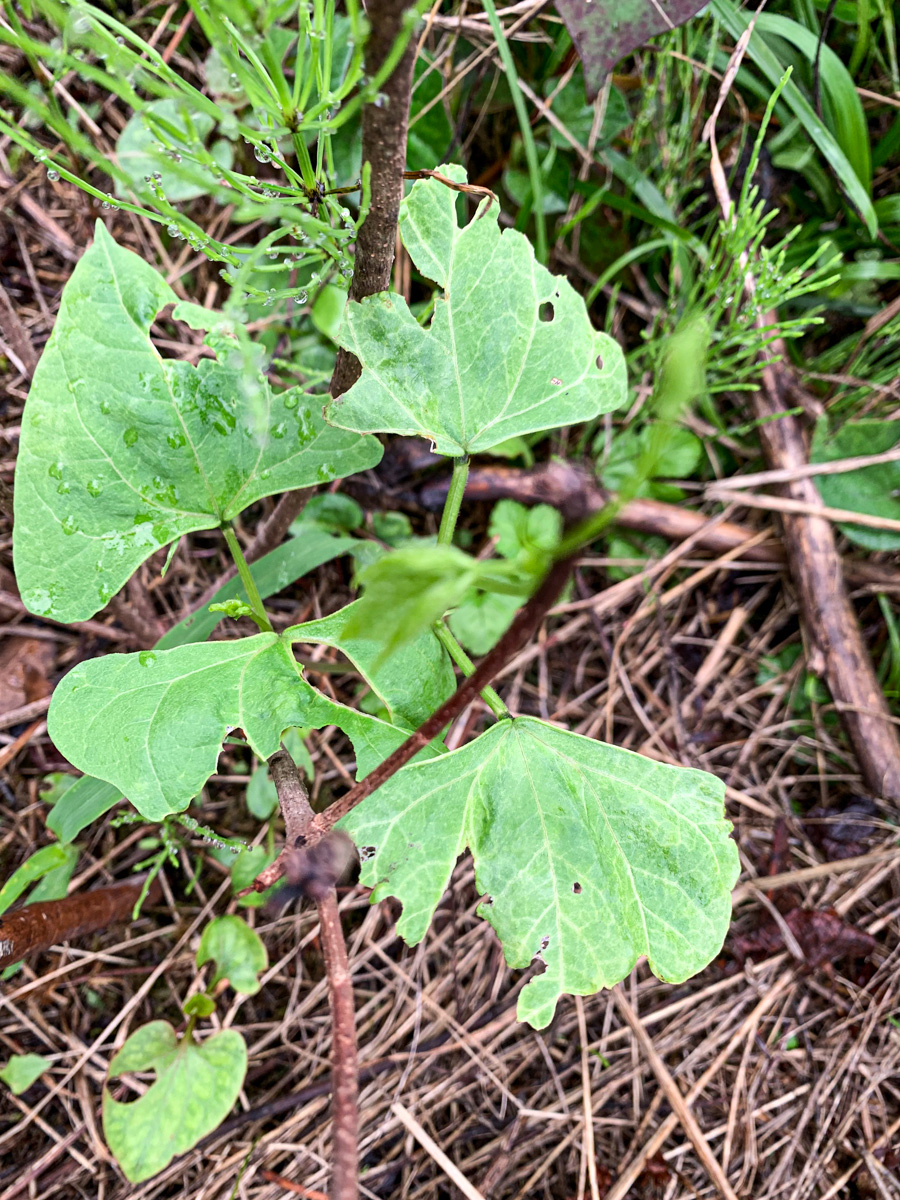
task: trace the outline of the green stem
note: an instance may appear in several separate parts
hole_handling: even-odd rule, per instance
[[[262,632],[275,632],[266,613],[258,590],[240,546],[232,525],[228,523],[223,526],[222,530],[227,544],[252,609],[252,618],[258,626]]]
[[[483,0],[483,8],[489,19],[520,127],[531,184],[532,196],[532,210],[535,218],[536,236],[536,256],[539,262],[546,264],[548,253],[541,168],[532,129],[523,95],[519,86],[517,74],[511,51],[495,7],[493,0]]]
[[[446,498],[437,540],[439,545],[451,545],[466,485],[469,468],[469,461],[467,457],[453,459],[452,476],[448,493]]]
[[[445,620],[441,618],[433,625],[434,633],[453,661],[467,678],[474,674],[476,668],[448,627]],[[509,711],[496,691],[491,687],[485,687],[480,693],[482,698],[497,718],[502,719],[511,717]]]

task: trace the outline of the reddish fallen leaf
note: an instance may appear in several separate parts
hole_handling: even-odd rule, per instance
[[[810,969],[830,968],[833,964],[847,958],[865,959],[873,952],[877,944],[873,936],[844,920],[834,909],[811,909],[796,907],[784,914],[784,922],[796,940]],[[770,956],[785,949],[785,941],[780,927],[773,918],[769,918],[754,931],[736,934],[732,939],[732,951],[740,964],[747,958],[754,960]]]
[[[587,100],[593,101],[603,84],[605,78],[619,60],[651,38],[683,24],[703,8],[705,0],[655,0],[555,0],[555,6],[573,41],[583,64]]]

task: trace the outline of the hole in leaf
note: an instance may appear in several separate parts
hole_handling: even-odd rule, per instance
[[[598,370],[602,371],[604,366],[602,356],[598,355],[596,359],[596,365]]]
[[[359,849],[359,857],[361,862],[367,861],[374,857],[376,853],[376,847],[372,846],[364,846]]]
[[[542,937],[539,949],[539,953],[543,953],[549,945],[550,941],[550,935],[546,935]]]
[[[552,322],[555,316],[555,312],[553,304],[549,302],[539,305],[539,319],[544,322]]]
[[[572,890],[574,894],[579,895],[582,893],[582,885],[578,882],[574,882],[572,886]]]

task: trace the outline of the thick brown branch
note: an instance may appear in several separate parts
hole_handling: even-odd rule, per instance
[[[350,299],[358,300],[388,289],[396,244],[399,209],[403,194],[403,174],[406,163],[407,133],[415,47],[411,39],[398,65],[383,87],[377,101],[364,107],[362,119],[362,160],[370,165],[371,205],[358,234]],[[371,29],[365,52],[365,71],[373,78],[381,68],[403,31],[403,14],[409,6],[408,0],[368,0],[367,13]],[[354,384],[360,375],[359,361],[346,350],[340,348],[330,388],[331,396],[339,396]]]
[[[17,962],[27,955],[46,949],[54,944],[106,929],[112,924],[131,921],[133,908],[139,898],[146,876],[137,876],[129,881],[76,894],[59,900],[34,903],[0,917],[0,968]],[[147,898],[152,902],[159,895],[159,883],[154,880]]]
[[[823,674],[857,757],[866,786],[877,796],[900,800],[900,740],[866,648],[847,592],[831,522],[819,516],[783,516],[783,540],[800,603],[811,671]],[[808,456],[802,428],[796,416],[781,415],[791,406],[790,378],[786,369],[778,363],[763,370],[763,386],[755,395],[755,410],[760,423],[760,437],[767,462],[773,468],[796,468],[807,464]],[[782,494],[812,505],[821,505],[821,499],[812,478],[801,478],[783,485]],[[777,343],[769,346],[768,351],[784,352]]]

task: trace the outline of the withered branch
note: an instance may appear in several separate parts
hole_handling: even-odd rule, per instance
[[[34,903],[0,916],[0,967],[11,965],[31,954],[61,942],[105,930],[111,925],[131,921],[133,908],[139,898],[146,876],[138,875],[126,882],[75,894],[59,900]],[[159,895],[159,883],[155,879],[148,894],[148,901],[153,902]]]

